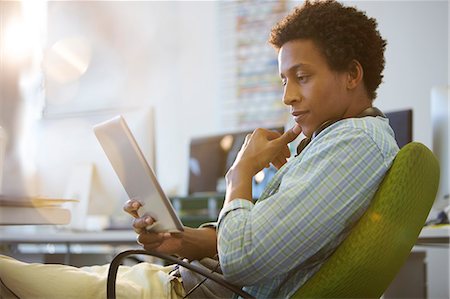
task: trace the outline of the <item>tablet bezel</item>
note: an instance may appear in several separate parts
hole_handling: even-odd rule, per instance
[[[142,206],[138,211],[139,217],[147,214],[158,220],[147,229],[156,232],[180,232],[184,230],[182,223],[175,211],[169,199],[164,192],[155,175],[153,170],[152,170],[124,118],[120,115],[94,126],[94,132],[121,183],[129,197],[140,201]],[[155,192],[158,196],[158,201],[153,200],[153,196],[147,199],[148,195],[145,191],[148,186],[137,186],[127,182],[127,178],[133,177],[134,173],[123,173],[124,165],[123,161],[133,162],[133,159],[137,159],[144,172]],[[150,207],[158,207],[154,210],[160,210],[162,207],[166,213],[170,216],[170,220],[160,218]],[[141,171],[136,168],[136,172]]]

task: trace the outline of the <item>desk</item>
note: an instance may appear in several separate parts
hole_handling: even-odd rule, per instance
[[[427,227],[423,229],[416,244],[413,249],[413,252],[419,253],[420,252],[425,253],[425,268],[426,278],[424,283],[426,287],[426,298],[434,299],[435,298],[450,298],[450,288],[449,284],[450,280],[450,248],[449,244],[450,234],[450,225],[444,225],[440,226]]]
[[[450,260],[450,250],[449,246],[450,232],[450,224],[443,226],[436,226],[423,228],[413,249],[410,256],[385,294],[384,298],[427,298],[431,299],[450,298],[449,278]]]
[[[440,245],[444,246],[449,247],[450,239],[450,225],[442,225],[438,226],[427,227],[423,228],[416,243],[418,245],[423,245],[427,246],[434,245]]]
[[[95,232],[83,232],[56,230],[55,227],[44,226],[40,227],[16,227],[0,226],[0,244],[3,245],[2,251],[9,255],[20,254],[28,244],[27,252],[32,255],[33,249],[36,254],[45,254],[50,255],[56,252],[55,248],[64,254],[64,258],[61,262],[68,265],[71,260],[71,253],[76,253],[80,252],[80,245],[103,245],[114,249],[127,246],[125,249],[131,249],[140,248],[136,241],[136,235],[134,231],[130,230],[110,230]],[[200,224],[217,220],[217,218],[220,208],[223,204],[224,196],[220,194],[205,194],[196,196],[182,197],[177,197],[171,198],[173,205],[181,219],[184,225],[197,228]],[[118,250],[112,250],[113,254],[118,252]]]
[[[109,231],[89,232],[56,231],[47,231],[41,232],[37,231],[33,233],[26,233],[28,232],[21,233],[17,231],[12,233],[11,232],[1,233],[0,231],[0,244],[41,244],[45,243],[62,244],[95,244],[118,245],[136,245],[136,233],[131,230],[113,230]]]
[[[38,226],[35,231],[21,231],[18,229],[10,231],[4,230],[0,230],[0,244],[5,245],[30,244],[64,244],[68,245],[77,244],[93,244],[116,245],[123,245],[136,246],[136,233],[131,230],[117,230],[93,232],[77,232],[69,231],[47,230],[40,230]],[[440,244],[448,247],[450,236],[450,225],[440,227],[424,228],[418,238],[417,246],[425,245]]]
[[[36,227],[34,231],[21,231],[19,227],[12,230],[0,230],[0,244],[7,247],[12,253],[16,252],[20,252],[19,246],[25,244],[44,244],[44,247],[50,244],[61,244],[65,246],[64,259],[64,264],[70,264],[71,254],[77,254],[76,249],[79,244],[97,245],[106,245],[113,248],[109,255],[114,255],[122,250],[134,248],[140,248],[136,242],[136,235],[134,231],[130,230],[117,230],[94,232],[83,232],[61,231]],[[426,252],[428,280],[429,291],[433,291],[432,282],[448,279],[448,265],[446,268],[444,264],[448,264],[448,259],[450,231],[450,226],[444,226],[440,227],[427,227],[423,229],[414,248],[415,251]],[[436,268],[446,269],[445,273],[441,275]],[[51,254],[51,252],[44,252],[39,252],[35,254]]]
[[[51,262],[61,262],[65,264],[73,264],[73,254],[78,254],[82,252],[90,254],[114,256],[121,251],[127,249],[136,249],[141,247],[136,242],[136,233],[131,230],[116,231],[84,232],[60,231],[38,227],[37,226],[36,231],[25,231],[21,232],[19,227],[11,231],[5,230],[0,230],[0,244],[2,245],[4,253],[16,257],[21,254],[36,255],[53,255],[57,252],[56,248],[63,252],[63,261],[55,260]],[[82,250],[82,245],[99,245],[93,250]],[[108,262],[109,257],[102,261],[102,263]],[[24,252],[24,248],[32,247]]]

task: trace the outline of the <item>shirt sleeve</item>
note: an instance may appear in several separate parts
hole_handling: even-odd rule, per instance
[[[199,226],[199,228],[212,228],[217,229],[217,222],[206,222],[208,223],[204,223]]]
[[[287,170],[283,176],[277,192],[265,199],[254,204],[245,199],[236,199],[226,205],[219,215],[218,224],[218,250],[222,270],[226,279],[233,283],[241,285],[252,285],[279,275],[284,274],[305,262],[325,246],[334,240],[364,212],[389,166],[385,161],[381,152],[371,137],[362,130],[344,128],[334,128],[332,133],[316,140],[309,145],[309,149],[286,164]]]

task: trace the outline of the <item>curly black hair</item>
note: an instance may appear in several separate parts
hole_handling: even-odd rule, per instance
[[[365,13],[360,11],[353,7],[346,7],[334,0],[320,1],[311,1],[307,0],[303,5],[296,8],[272,28],[269,41],[276,49],[280,49],[286,42],[297,39],[308,39],[313,40],[326,58],[330,68],[335,71],[347,70],[352,60],[356,60],[361,64],[364,71],[363,79],[368,95],[373,101],[376,97],[376,90],[382,81],[385,62],[384,53],[387,42],[381,36],[377,28],[376,19],[367,17]]]

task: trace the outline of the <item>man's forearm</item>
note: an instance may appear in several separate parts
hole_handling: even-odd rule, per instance
[[[178,254],[191,260],[199,260],[205,257],[214,257],[217,253],[217,241],[216,230],[213,228],[193,228],[185,227],[185,231],[183,233],[183,242],[182,251]]]
[[[231,168],[228,172],[226,176],[227,185],[226,194],[224,205],[228,204],[233,200],[238,198],[243,199],[252,200],[252,175],[245,166],[241,165],[236,165]]]

